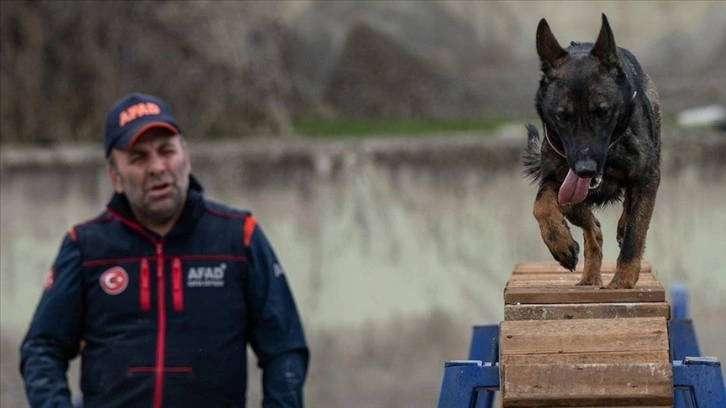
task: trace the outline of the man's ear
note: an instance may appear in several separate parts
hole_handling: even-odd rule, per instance
[[[107,173],[114,189],[115,193],[121,194],[124,192],[122,182],[122,178],[118,171],[115,167],[113,163],[109,162],[107,166]]]

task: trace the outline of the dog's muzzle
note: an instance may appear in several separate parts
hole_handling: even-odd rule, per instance
[[[603,174],[601,171],[597,176],[592,178],[590,183],[589,190],[595,190],[600,187],[601,184],[603,179]]]

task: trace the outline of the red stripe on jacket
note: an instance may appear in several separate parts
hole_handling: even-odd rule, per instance
[[[243,240],[245,247],[250,245],[252,235],[256,226],[256,221],[251,215],[245,218],[244,225],[243,236]]]

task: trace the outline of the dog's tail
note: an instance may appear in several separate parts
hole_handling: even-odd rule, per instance
[[[541,145],[539,142],[539,133],[536,127],[530,123],[526,125],[528,139],[523,160],[524,168],[523,173],[533,183],[539,180],[541,176]]]

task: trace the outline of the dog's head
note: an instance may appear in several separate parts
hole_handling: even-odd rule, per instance
[[[603,13],[601,30],[595,43],[574,43],[566,49],[561,48],[545,19],[541,20],[537,29],[536,44],[541,63],[542,76],[536,99],[536,107],[543,122],[545,134],[554,150],[565,156],[573,177],[580,183],[589,183],[591,178],[598,179],[602,172],[609,147],[624,131],[631,111],[632,92],[622,67],[614,37],[606,17]]]

